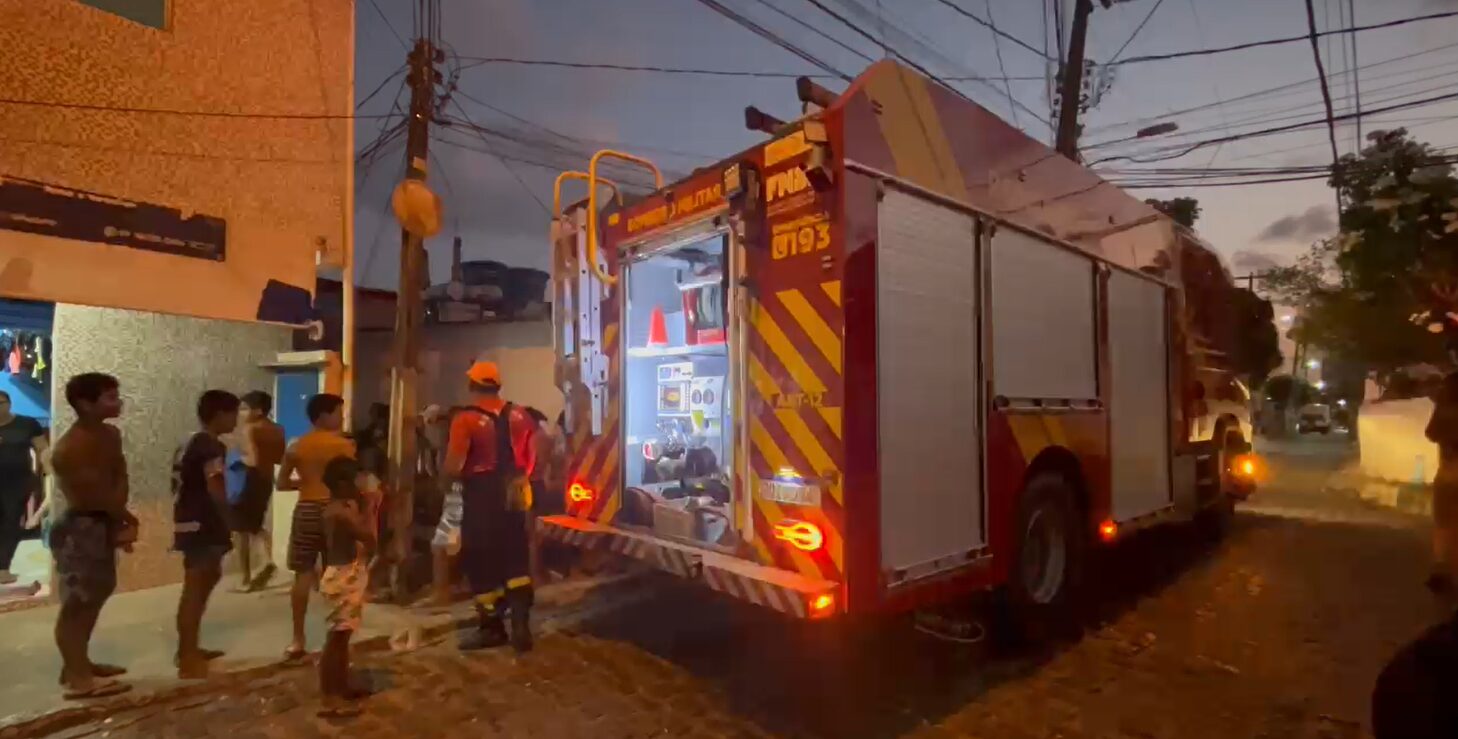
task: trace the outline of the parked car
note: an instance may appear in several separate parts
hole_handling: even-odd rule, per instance
[[[1297,430],[1299,434],[1318,433],[1325,435],[1330,433],[1333,427],[1332,418],[1332,412],[1330,406],[1325,404],[1308,404],[1301,409],[1297,425]]]

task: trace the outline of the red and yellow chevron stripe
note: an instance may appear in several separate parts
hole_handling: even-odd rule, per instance
[[[843,375],[843,324],[838,280],[766,291],[750,301],[746,340],[749,348],[748,375],[749,473],[745,493],[753,497],[753,545],[759,561],[814,578],[840,581],[844,567],[844,513],[842,421]],[[760,495],[758,483],[786,469],[819,482],[822,492],[820,507],[779,504]],[[773,537],[774,525],[787,519],[808,521],[818,527],[826,537],[823,548],[808,553]]]

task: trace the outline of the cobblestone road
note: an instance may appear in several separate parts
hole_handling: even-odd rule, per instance
[[[1280,514],[1242,513],[1226,541],[1214,549],[1188,545],[1185,531],[1152,532],[1125,543],[1099,570],[1100,610],[1082,639],[1038,653],[1001,654],[935,640],[898,624],[863,633],[854,650],[836,651],[823,628],[789,628],[771,616],[668,583],[654,583],[652,596],[570,631],[543,637],[536,652],[520,660],[503,653],[463,657],[444,643],[402,656],[376,656],[363,663],[379,690],[362,718],[338,726],[317,720],[312,673],[302,670],[262,678],[215,695],[115,715],[106,723],[75,728],[62,736],[279,738],[286,737],[722,737],[785,736],[884,737],[1355,737],[1363,736],[1371,683],[1388,654],[1439,616],[1420,585],[1425,560],[1419,522],[1389,517],[1376,524],[1370,513],[1340,501],[1314,502],[1309,492],[1274,485],[1253,508]],[[1291,476],[1305,489],[1311,470]]]

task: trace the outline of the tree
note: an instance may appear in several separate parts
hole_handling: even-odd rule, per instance
[[[1197,199],[1186,197],[1178,197],[1168,200],[1148,199],[1144,202],[1153,207],[1176,222],[1188,228],[1193,228],[1201,213],[1201,209]]]
[[[1442,360],[1443,337],[1427,328],[1432,323],[1450,336],[1458,336],[1458,324],[1445,316],[1458,311],[1458,182],[1448,161],[1425,144],[1410,139],[1405,129],[1373,132],[1361,154],[1342,157],[1330,181],[1344,201],[1340,236],[1317,243],[1295,265],[1268,273],[1265,287],[1302,310],[1302,319],[1293,329],[1293,339],[1323,348],[1328,354],[1385,373],[1404,365]]]
[[[1247,378],[1251,387],[1260,387],[1270,375],[1282,362],[1278,336],[1274,322],[1274,312],[1270,302],[1261,298],[1248,289],[1236,288],[1232,295],[1231,312],[1234,334],[1232,365],[1235,372]]]

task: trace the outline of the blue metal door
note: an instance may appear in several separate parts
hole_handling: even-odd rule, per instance
[[[282,369],[277,372],[275,399],[276,420],[283,428],[286,438],[290,442],[307,432],[311,426],[305,409],[309,398],[320,392],[321,372],[316,368],[301,368],[299,369]]]

